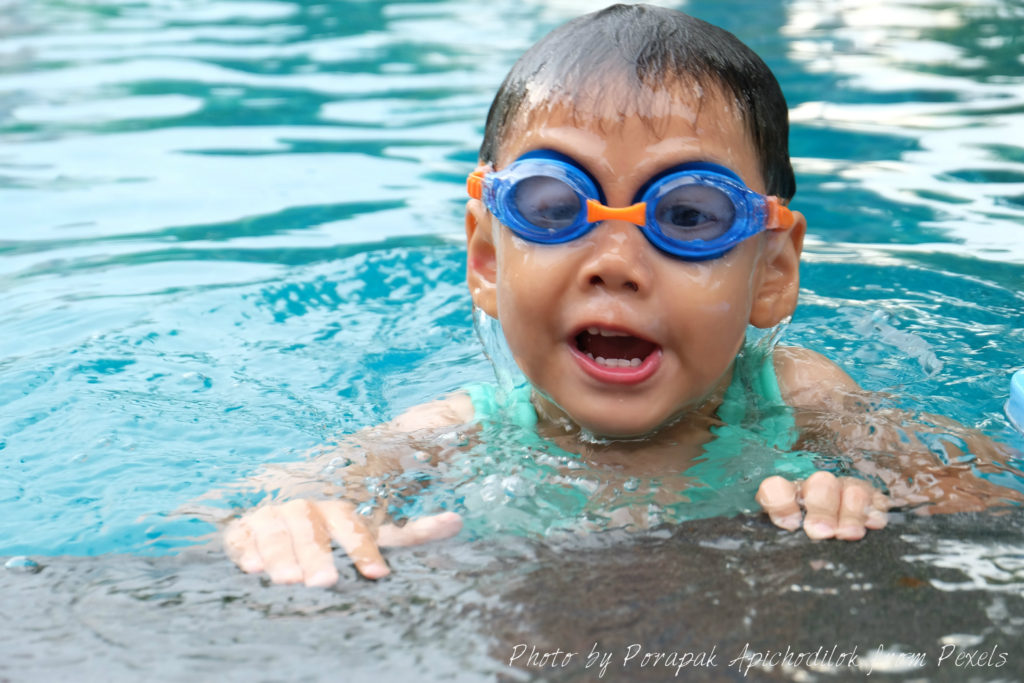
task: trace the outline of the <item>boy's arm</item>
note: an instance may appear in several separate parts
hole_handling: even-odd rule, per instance
[[[468,395],[464,393],[456,393],[442,399],[415,406],[381,426],[386,430],[397,433],[410,433],[426,429],[434,429],[468,423],[474,419],[474,408]]]
[[[821,355],[805,349],[779,347],[774,360],[784,398],[797,411],[798,425],[807,439],[837,455],[851,456],[851,465],[862,474],[884,482],[891,498],[887,501],[876,490],[869,496],[859,490],[868,484],[855,478],[827,478],[818,473],[799,485],[776,476],[763,483],[758,498],[776,524],[788,528],[800,520],[798,504],[802,497],[809,512],[803,526],[812,537],[827,537],[829,520],[822,520],[833,511],[835,537],[856,539],[856,525],[862,519],[866,528],[878,528],[886,506],[926,505],[918,511],[936,513],[978,510],[1021,498],[1018,494],[976,476],[975,471],[999,472],[1011,456],[1010,451],[974,430],[970,430],[950,419],[931,415],[916,416],[896,409],[873,407],[877,399],[859,387],[843,370]],[[921,437],[942,438],[948,464],[943,464]],[[958,462],[960,456],[971,454],[971,462]],[[810,526],[824,522],[815,536]],[[863,504],[869,505],[866,512],[857,512]],[[953,440],[960,440],[966,448],[960,448]]]
[[[457,514],[449,512],[414,520],[401,527],[381,523],[380,515],[369,518],[360,514],[353,502],[336,498],[320,499],[337,493],[317,482],[320,496],[295,498],[286,502],[261,506],[232,521],[224,531],[225,550],[233,561],[246,573],[267,573],[274,583],[304,583],[310,586],[331,586],[338,580],[338,574],[332,552],[332,542],[343,549],[363,576],[374,579],[383,577],[390,571],[379,551],[379,547],[412,545],[447,538],[459,532],[463,523]],[[462,394],[412,408],[397,418],[362,435],[366,450],[372,450],[375,440],[390,441],[396,436],[468,423],[473,417],[473,409],[468,397]],[[265,489],[276,489],[295,480],[299,486],[314,479],[317,471],[340,454],[335,450],[321,454],[313,460],[260,475],[256,479]],[[362,469],[400,467],[401,454],[390,453],[378,462],[367,462]]]

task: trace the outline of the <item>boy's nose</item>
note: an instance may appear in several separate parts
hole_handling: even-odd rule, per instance
[[[646,292],[651,282],[651,274],[647,251],[652,248],[643,234],[635,224],[621,220],[607,220],[595,227],[586,238],[592,243],[580,274],[581,283],[585,286],[601,286],[612,292],[623,291]]]

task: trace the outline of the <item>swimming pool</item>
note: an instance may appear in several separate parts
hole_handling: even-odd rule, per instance
[[[947,641],[969,649],[1020,647],[1023,577],[1020,517],[902,520],[858,550],[781,537],[752,518],[708,520],[672,532],[580,543],[484,540],[392,553],[396,577],[373,587],[347,576],[335,591],[267,588],[196,544],[213,527],[174,511],[269,462],[299,459],[307,450],[493,373],[475,338],[462,278],[462,177],[472,167],[489,98],[513,59],[548,29],[602,2],[457,2],[66,2],[6,0],[0,4],[0,283],[0,551],[4,559],[0,678],[68,677],[130,679],[152,667],[170,681],[194,675],[315,681],[345,663],[354,678],[419,670],[428,679],[531,675],[505,666],[517,642],[558,647],[571,614],[584,624],[565,648],[603,637],[608,651],[642,639],[646,648],[739,647],[785,604],[787,619],[772,624],[762,648],[820,644],[929,653],[928,662],[905,673],[954,680],[965,671],[936,663]],[[736,32],[776,70],[792,107],[797,203],[810,220],[800,306],[783,340],[822,351],[870,389],[898,392],[911,408],[946,414],[1021,450],[1024,441],[1002,414],[1011,371],[1024,365],[1024,88],[1021,9],[1015,2],[791,2],[690,2],[684,9]],[[924,632],[902,634],[879,615],[890,608],[910,621],[911,604],[946,604]],[[630,553],[652,557],[644,577],[665,576],[663,589],[627,587]],[[845,626],[825,623],[830,599],[861,610]],[[801,621],[800,606],[819,618],[813,634]],[[594,672],[571,666],[559,675],[584,679]],[[1024,675],[1024,650],[1006,665]],[[213,621],[225,625],[218,636],[198,628]],[[647,625],[637,625],[637,605],[647,606]],[[778,667],[759,675],[794,676]]]

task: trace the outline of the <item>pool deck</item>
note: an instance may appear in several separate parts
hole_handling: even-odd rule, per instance
[[[898,515],[889,527],[857,543],[815,542],[777,530],[760,517],[704,520],[645,534],[610,533],[543,543],[512,540],[454,541],[387,553],[395,574],[375,584],[346,573],[332,590],[269,586],[260,578],[241,575],[214,549],[195,549],[175,557],[38,558],[40,571],[0,570],[0,681],[74,680],[79,681],[268,681],[553,680],[566,681],[673,680],[859,680],[942,680],[1024,680],[1024,509],[1002,514],[966,514],[925,518]]]

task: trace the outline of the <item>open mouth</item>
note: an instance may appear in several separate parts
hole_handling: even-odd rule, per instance
[[[587,372],[598,379],[620,383],[633,383],[642,381],[651,375],[657,368],[661,355],[659,345],[625,332],[591,326],[577,333],[572,339],[570,345],[576,357]]]
[[[578,334],[575,338],[577,349],[600,365],[611,368],[639,367],[648,356],[658,348],[656,344],[640,338],[625,333],[600,329],[596,327],[590,327]]]

